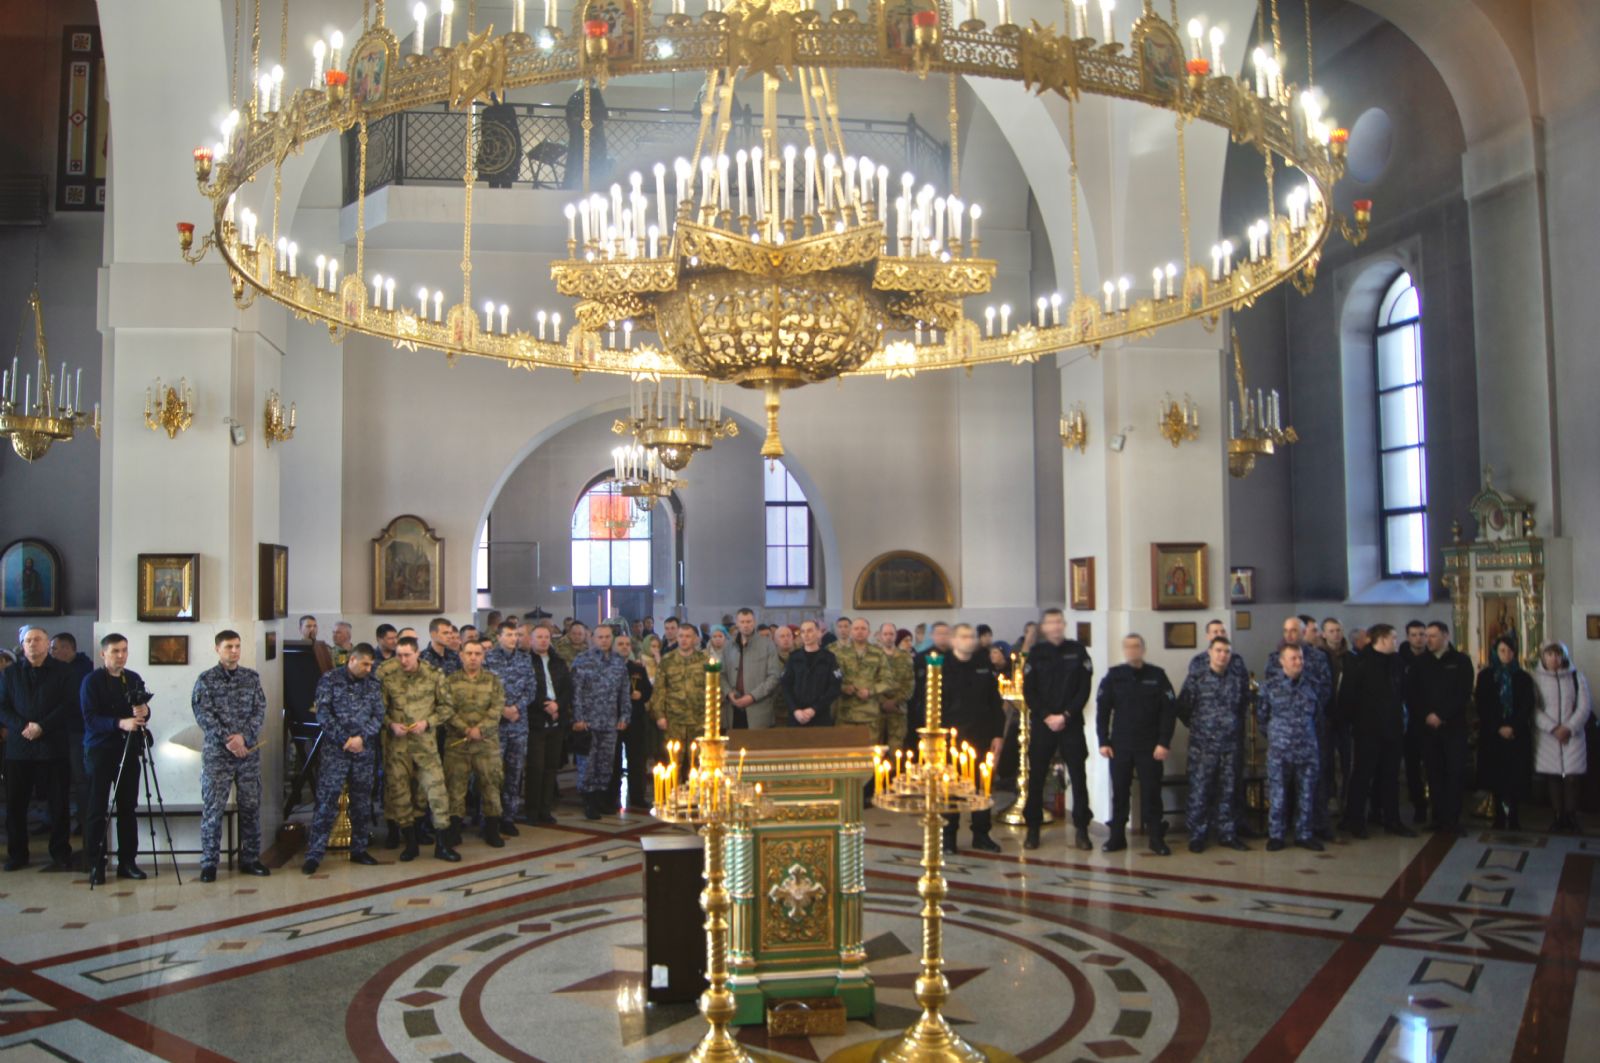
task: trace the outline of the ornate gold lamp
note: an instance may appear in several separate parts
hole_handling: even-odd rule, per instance
[[[709,1029],[690,1052],[662,1057],[655,1063],[764,1063],[770,1058],[742,1047],[729,1031],[737,1007],[729,983],[728,963],[731,898],[725,883],[725,840],[731,827],[753,823],[770,808],[759,786],[743,782],[742,764],[728,764],[721,717],[721,662],[713,657],[705,666],[705,732],[690,747],[686,779],[680,775],[680,747],[669,742],[669,763],[656,766],[653,815],[665,823],[695,824],[704,840],[704,890],[701,895],[707,942],[707,987],[699,1003]]]
[[[340,338],[361,333],[401,346],[493,358],[514,366],[710,380],[764,391],[770,456],[782,455],[776,421],[782,389],[849,375],[913,376],[917,371],[1022,361],[1196,320],[1213,327],[1225,309],[1248,306],[1277,284],[1311,277],[1330,232],[1362,238],[1372,204],[1357,203],[1351,224],[1328,206],[1344,170],[1345,141],[1310,93],[1285,82],[1275,0],[1253,78],[1227,76],[1220,66],[1220,30],[1213,29],[1211,60],[1146,0],[1121,41],[1108,3],[1097,41],[1082,7],[1065,6],[1066,25],[1017,24],[1004,0],[992,28],[972,11],[959,26],[949,25],[949,6],[917,0],[907,28],[886,7],[841,1],[828,17],[795,0],[708,0],[698,18],[676,1],[668,14],[646,13],[622,33],[612,13],[578,0],[564,35],[552,2],[537,40],[514,18],[510,33],[472,26],[456,40],[442,22],[438,47],[426,48],[424,23],[405,58],[380,0],[367,29],[347,54],[336,47],[313,87],[285,94],[254,58],[240,82],[263,86],[223,123],[222,140],[195,153],[193,174],[210,207],[209,233],[179,225],[180,250],[192,262],[214,247],[224,257],[238,304],[265,295]],[[1060,193],[1074,203],[1073,261],[1079,260],[1075,106],[1084,93],[1166,111],[1174,117],[1176,187],[1186,189],[1183,136],[1194,123],[1213,125],[1262,154],[1268,178],[1264,216],[1238,244],[1220,242],[1209,268],[1192,252],[1187,197],[1180,192],[1179,225],[1147,291],[1121,276],[1100,299],[1074,268],[1069,289],[1035,322],[1000,314],[999,329],[968,317],[962,301],[989,291],[996,265],[981,256],[981,208],[961,199],[956,86],[959,76],[1009,80],[1067,100],[1070,171]],[[591,114],[567,155],[582,172],[582,198],[566,206],[568,254],[551,267],[557,290],[577,302],[575,322],[534,333],[511,324],[506,313],[480,315],[471,299],[471,236],[477,106],[517,88],[686,72],[706,77],[693,154],[631,175],[608,189],[590,189]],[[427,309],[394,299],[396,278],[374,284],[365,262],[368,133],[373,122],[403,111],[443,106],[464,114],[460,301],[446,308],[432,279]],[[945,183],[898,172],[849,149],[840,120],[851,69],[949,78],[952,168]],[[352,260],[302,271],[276,195],[282,164],[319,138],[346,133],[356,144],[356,230]],[[733,87],[743,81],[760,87],[759,125],[733,121]],[[775,111],[783,84],[797,88],[802,122],[783,126]],[[669,461],[687,461],[698,445],[685,437],[659,439]],[[1291,209],[1282,209],[1280,184],[1294,172]]]
[[[152,389],[147,387],[144,415],[146,427],[153,431],[164,430],[171,440],[193,425],[193,393],[184,377],[176,384],[163,386],[161,379],[157,378]]]
[[[92,427],[96,438],[100,436],[99,403],[93,403],[92,416],[83,410],[79,387],[81,383],[81,367],[74,376],[64,366],[52,377],[42,317],[42,302],[36,282],[27,299],[35,323],[36,372],[22,373],[18,355],[13,356],[10,369],[0,372],[0,436],[8,437],[15,453],[29,463],[45,454],[56,441],[71,441],[78,428]]]
[[[290,403],[286,412],[276,389],[268,391],[263,414],[263,433],[266,445],[269,449],[275,443],[283,443],[293,438],[295,432],[297,416],[295,405]]]
[[[1018,750],[1017,801],[998,817],[1001,823],[1011,826],[1026,826],[1024,808],[1030,784],[1031,774],[1029,753],[1031,742],[1031,717],[1023,695],[1023,683],[1027,654],[1019,652],[1011,677],[1002,675],[997,677],[1002,698],[1014,706],[1018,714]],[[1041,807],[1041,824],[1054,823],[1055,817],[1048,808]]]
[[[918,748],[909,758],[897,754],[893,760],[880,756],[875,766],[875,805],[890,812],[918,816],[923,829],[922,875],[917,886],[922,901],[923,939],[922,970],[916,982],[915,998],[923,1010],[917,1021],[901,1035],[855,1045],[834,1054],[828,1063],[965,1063],[1015,1061],[1015,1057],[999,1049],[970,1044],[957,1033],[941,1011],[950,994],[942,947],[943,901],[948,890],[944,872],[942,838],[944,816],[992,807],[992,754],[980,761],[970,744],[958,746],[955,730],[942,727],[942,656],[934,652],[928,656],[926,726],[920,729]]]
[[[1169,441],[1175,449],[1184,442],[1199,439],[1199,421],[1198,408],[1187,393],[1181,402],[1173,400],[1170,395],[1163,399],[1160,406],[1159,429],[1161,436]]]
[[[632,387],[628,417],[616,419],[612,427],[613,433],[631,435],[636,444],[652,455],[664,470],[675,473],[686,468],[695,454],[708,449],[719,439],[737,437],[739,425],[730,417],[723,417],[720,385],[681,377],[664,380],[657,375],[652,379],[641,374]]]
[[[1231,477],[1243,479],[1253,471],[1258,457],[1273,455],[1277,449],[1299,442],[1298,434],[1292,426],[1286,428],[1282,425],[1279,392],[1275,389],[1263,392],[1259,387],[1252,396],[1246,385],[1240,345],[1236,330],[1232,330],[1235,381],[1238,393],[1237,405],[1230,399],[1229,414],[1228,468]]]

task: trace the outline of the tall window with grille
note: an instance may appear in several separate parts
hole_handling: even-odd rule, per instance
[[[1375,330],[1377,423],[1378,427],[1380,536],[1384,578],[1420,578],[1428,575],[1426,435],[1422,337],[1419,294],[1409,273],[1402,272],[1392,283],[1381,302]]]
[[[651,534],[652,512],[637,507],[634,499],[622,495],[616,481],[602,480],[589,488],[579,500],[574,510],[571,527],[571,582],[574,587],[638,587],[651,585]]]
[[[763,461],[766,528],[766,585],[768,589],[807,589],[813,587],[812,525],[809,505],[798,483],[781,462]]]
[[[477,592],[481,595],[487,595],[490,591],[490,517],[486,519],[477,547],[475,557],[475,575]]]

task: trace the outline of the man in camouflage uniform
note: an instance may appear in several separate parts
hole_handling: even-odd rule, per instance
[[[1269,804],[1269,852],[1284,849],[1287,825],[1286,786],[1294,786],[1296,803],[1295,844],[1314,851],[1322,851],[1324,847],[1314,836],[1314,798],[1320,761],[1317,733],[1323,688],[1305,665],[1304,651],[1299,644],[1285,644],[1275,654],[1276,672],[1268,672],[1257,707],[1258,721],[1268,735],[1267,779]]]
[[[708,659],[706,653],[698,649],[698,633],[693,625],[685,624],[677,628],[677,648],[663,655],[658,668],[652,706],[658,728],[663,732],[664,742],[677,741],[683,745],[679,758],[680,773],[686,772],[689,747],[693,740],[704,735],[705,719],[705,666]]]
[[[878,642],[888,658],[888,678],[890,687],[881,700],[883,730],[880,740],[891,752],[904,747],[908,732],[907,704],[914,690],[915,669],[913,656],[909,651],[897,649],[899,631],[893,623],[885,622],[879,627]]]
[[[314,702],[323,737],[316,782],[315,805],[302,872],[308,875],[315,873],[324,856],[338,810],[340,794],[348,787],[348,811],[351,827],[350,862],[372,866],[379,862],[366,851],[372,814],[371,801],[379,733],[383,730],[384,710],[381,684],[372,674],[375,649],[366,643],[350,647],[345,664],[323,675],[317,685]]]
[[[461,651],[463,668],[445,678],[444,689],[451,715],[443,730],[445,737],[444,766],[450,809],[450,844],[459,844],[461,822],[465,812],[469,776],[476,773],[483,814],[482,838],[493,848],[504,847],[500,834],[502,770],[498,727],[508,700],[504,686],[496,675],[484,668],[484,650],[479,642],[466,642]]]
[[[485,659],[485,667],[498,677],[505,689],[506,697],[499,728],[500,753],[503,779],[499,834],[511,836],[518,835],[514,820],[522,814],[529,730],[528,716],[537,689],[538,681],[530,654],[519,648],[525,629],[512,619],[499,624],[497,644]]]
[[[203,810],[201,824],[202,882],[214,882],[219,861],[221,829],[230,789],[237,788],[236,806],[240,835],[240,871],[263,877],[271,873],[259,860],[261,841],[259,808],[261,796],[259,737],[265,722],[266,698],[257,672],[239,665],[242,641],[235,631],[223,630],[214,637],[219,664],[200,675],[192,691],[192,709],[204,735],[201,788]]]
[[[432,620],[429,625],[430,644],[420,652],[420,659],[437,670],[443,675],[447,676],[462,668],[462,663],[458,650],[459,644],[459,632],[447,618],[439,617]]]
[[[831,648],[840,669],[842,693],[834,709],[835,725],[866,725],[876,740],[882,729],[881,699],[891,690],[889,659],[884,651],[870,642],[870,624],[865,618],[857,618],[851,624],[849,642],[836,642]]]
[[[572,666],[574,733],[589,733],[589,750],[578,757],[578,785],[586,819],[597,820],[601,817],[603,795],[609,790],[618,732],[627,728],[631,714],[630,684],[625,661],[612,651],[613,629],[606,624],[595,629],[591,647],[575,657]]]
[[[1321,735],[1325,732],[1327,714],[1334,694],[1334,677],[1329,656],[1316,642],[1320,640],[1320,629],[1308,628],[1303,618],[1291,615],[1283,623],[1280,647],[1295,645],[1302,650],[1303,673],[1317,690],[1317,712],[1316,727],[1318,756],[1321,756]],[[1325,799],[1321,800],[1320,767],[1317,789],[1312,798],[1312,825],[1315,835],[1322,840],[1332,840],[1331,822]],[[1283,673],[1279,660],[1279,650],[1273,650],[1263,671],[1263,683]]]
[[[1239,745],[1248,706],[1249,690],[1248,674],[1235,667],[1231,644],[1223,635],[1216,635],[1209,644],[1207,666],[1189,672],[1179,698],[1179,714],[1189,728],[1188,772],[1190,785],[1186,813],[1191,852],[1204,852],[1209,830],[1214,824],[1220,845],[1242,852],[1250,848],[1237,837],[1234,801]],[[1209,816],[1214,802],[1216,810],[1215,821]]]
[[[350,657],[354,650],[352,625],[348,622],[340,621],[335,624],[332,634],[332,661],[335,669],[342,668],[347,664]]]
[[[381,678],[389,742],[385,751],[386,805],[392,819],[402,827],[405,845],[399,860],[413,861],[419,853],[412,785],[414,777],[425,794],[439,829],[435,836],[435,857],[455,863],[461,856],[445,843],[443,825],[448,822],[449,805],[435,734],[449,719],[450,710],[441,672],[421,660],[416,638],[403,638],[396,649],[398,665]]]
[[[552,647],[552,651],[570,667],[578,655],[588,649],[589,631],[581,621],[573,621],[565,633]]]

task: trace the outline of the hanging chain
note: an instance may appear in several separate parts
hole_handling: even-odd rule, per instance
[[[289,14],[288,10],[289,0],[282,0],[281,11],[280,42],[279,65],[286,69],[288,62],[288,32]]]
[[[1312,39],[1312,26],[1310,0],[1303,0],[1307,70],[1306,75],[1306,82],[1308,89],[1314,82],[1314,63]]]
[[[949,110],[948,115],[949,123],[950,195],[958,198],[960,193],[959,170],[959,134],[958,130],[959,118],[957,91],[957,74],[952,71],[949,77]],[[880,204],[880,210],[885,208]]]
[[[232,49],[230,76],[230,108],[236,110],[238,105],[239,53],[239,41],[241,14],[241,0],[234,0],[234,11]]]
[[[1074,294],[1075,299],[1083,294],[1081,278],[1080,209],[1079,198],[1080,192],[1077,159],[1076,130],[1076,102],[1068,99],[1069,128],[1069,168],[1071,199],[1072,251],[1072,266]]]
[[[1284,54],[1282,49],[1281,32],[1278,5],[1278,0],[1269,0],[1271,16],[1271,24],[1274,58],[1279,63],[1280,72],[1284,61]]]
[[[364,116],[359,123],[358,143],[357,235],[356,242],[356,277],[364,278],[365,227],[364,223],[367,176],[368,132],[367,120]]]
[[[585,198],[589,196],[591,191],[590,178],[592,117],[591,112],[592,80],[586,79],[582,82],[583,98],[583,118],[582,123],[583,141],[582,164],[582,191]]]
[[[1186,121],[1180,112],[1176,120],[1176,141],[1180,221],[1183,255],[1183,267],[1186,275],[1192,261],[1191,248],[1191,224],[1187,184],[1186,152],[1185,129]]]
[[[462,313],[471,313],[471,276],[472,268],[470,255],[472,219],[472,196],[474,184],[475,168],[472,147],[476,109],[476,101],[469,101],[466,125],[465,149],[466,161],[464,179],[465,186],[464,209],[463,258],[461,264],[463,282]],[[585,159],[585,191],[587,194],[587,165],[588,155],[586,142]],[[587,97],[586,93],[586,125],[587,121]]]
[[[252,73],[248,88],[250,98],[255,102],[256,94],[256,86],[259,81],[260,73],[260,9],[262,0],[253,0],[252,9],[251,64]],[[265,116],[258,111],[258,117]]]

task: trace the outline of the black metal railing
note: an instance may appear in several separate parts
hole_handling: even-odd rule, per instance
[[[507,104],[482,111],[474,129],[472,155],[479,168],[478,182],[501,187],[561,188],[581,185],[581,116],[570,122],[565,106],[550,104]],[[466,114],[441,108],[399,112],[370,124],[366,170],[367,192],[392,184],[441,184],[462,182],[466,163]],[[656,161],[667,163],[692,153],[699,124],[699,110],[683,110],[607,107],[591,136],[591,185],[605,185],[637,169],[647,174]],[[900,121],[840,118],[848,151],[889,167],[897,185],[899,172],[909,169],[921,180],[937,180],[949,167],[948,143],[937,141],[910,116]],[[729,138],[729,151],[760,145],[760,120],[748,107],[739,107]],[[343,142],[343,203],[355,202],[359,159],[355,130]],[[779,142],[801,144],[805,136],[802,116],[779,116]]]

